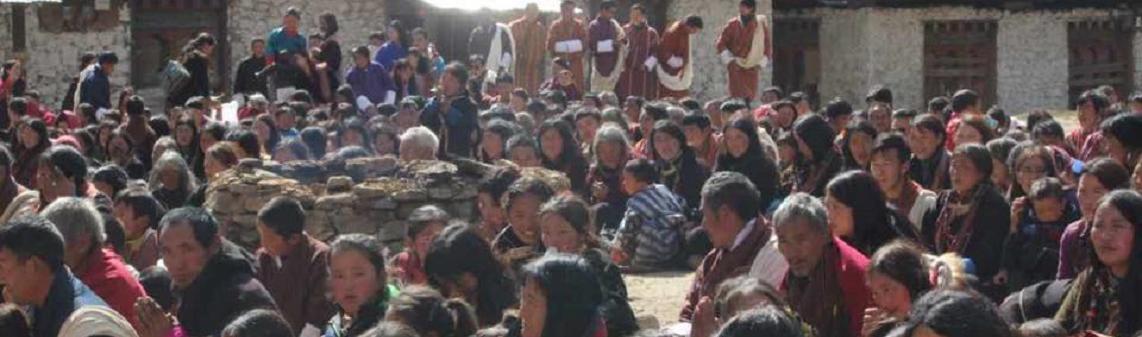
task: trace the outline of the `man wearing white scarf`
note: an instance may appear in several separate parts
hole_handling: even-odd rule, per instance
[[[623,66],[621,60],[626,51],[621,41],[625,40],[624,32],[620,24],[613,18],[617,4],[612,0],[606,0],[601,3],[599,14],[596,19],[591,22],[588,28],[588,45],[592,59],[591,92],[614,91],[615,85]]]
[[[678,99],[687,98],[690,94],[689,90],[693,80],[692,53],[691,36],[698,33],[704,26],[703,21],[700,16],[692,15],[671,25],[662,36],[657,53],[657,57],[647,60],[645,65],[649,68],[654,67],[657,73],[660,86],[659,94],[660,98],[668,97]]]
[[[757,97],[761,68],[766,67],[772,50],[766,16],[756,14],[756,0],[741,0],[739,4],[739,16],[729,20],[721,32],[716,44],[716,48],[722,62],[727,67],[729,92],[731,97],[751,101]]]

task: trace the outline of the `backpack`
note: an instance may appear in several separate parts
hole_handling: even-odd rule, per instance
[[[161,69],[159,75],[162,87],[168,96],[173,95],[181,91],[188,83],[190,79],[190,72],[184,67],[182,63],[172,59],[173,60],[168,60],[167,64]]]

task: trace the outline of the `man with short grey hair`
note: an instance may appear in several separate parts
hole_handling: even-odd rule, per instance
[[[136,300],[146,296],[144,289],[117,253],[108,248],[104,248],[105,236],[103,218],[92,202],[87,199],[74,197],[62,197],[49,204],[40,214],[52,223],[62,235],[65,243],[64,262],[80,280],[113,309],[131,322],[137,330],[139,326],[134,306]]]
[[[865,310],[872,302],[864,279],[869,261],[859,252],[831,233],[826,208],[821,201],[805,193],[795,193],[785,199],[773,215],[773,225],[779,241],[779,250],[788,262],[789,270],[784,282],[789,303],[808,324],[817,328],[819,336],[861,336],[862,318]]]

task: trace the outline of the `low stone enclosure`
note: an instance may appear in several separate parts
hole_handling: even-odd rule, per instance
[[[475,225],[480,222],[476,201],[478,185],[482,177],[492,174],[497,167],[468,160],[454,161],[399,161],[392,156],[321,162],[305,161],[284,164],[246,159],[238,166],[220,174],[208,187],[204,206],[221,222],[224,236],[251,251],[259,246],[259,237],[255,228],[257,211],[273,198],[279,196],[290,196],[298,199],[306,210],[306,232],[317,239],[328,241],[341,234],[358,233],[374,235],[392,252],[398,251],[402,245],[407,226],[405,221],[411,212],[420,206],[434,204],[446,210],[453,219]],[[562,173],[540,168],[520,168],[522,176],[534,176],[548,182],[556,190],[567,191],[570,184]]]

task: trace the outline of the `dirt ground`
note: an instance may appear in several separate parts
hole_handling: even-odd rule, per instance
[[[642,329],[653,329],[678,321],[678,315],[693,278],[693,272],[672,271],[637,275],[623,275],[625,280],[632,307]]]

